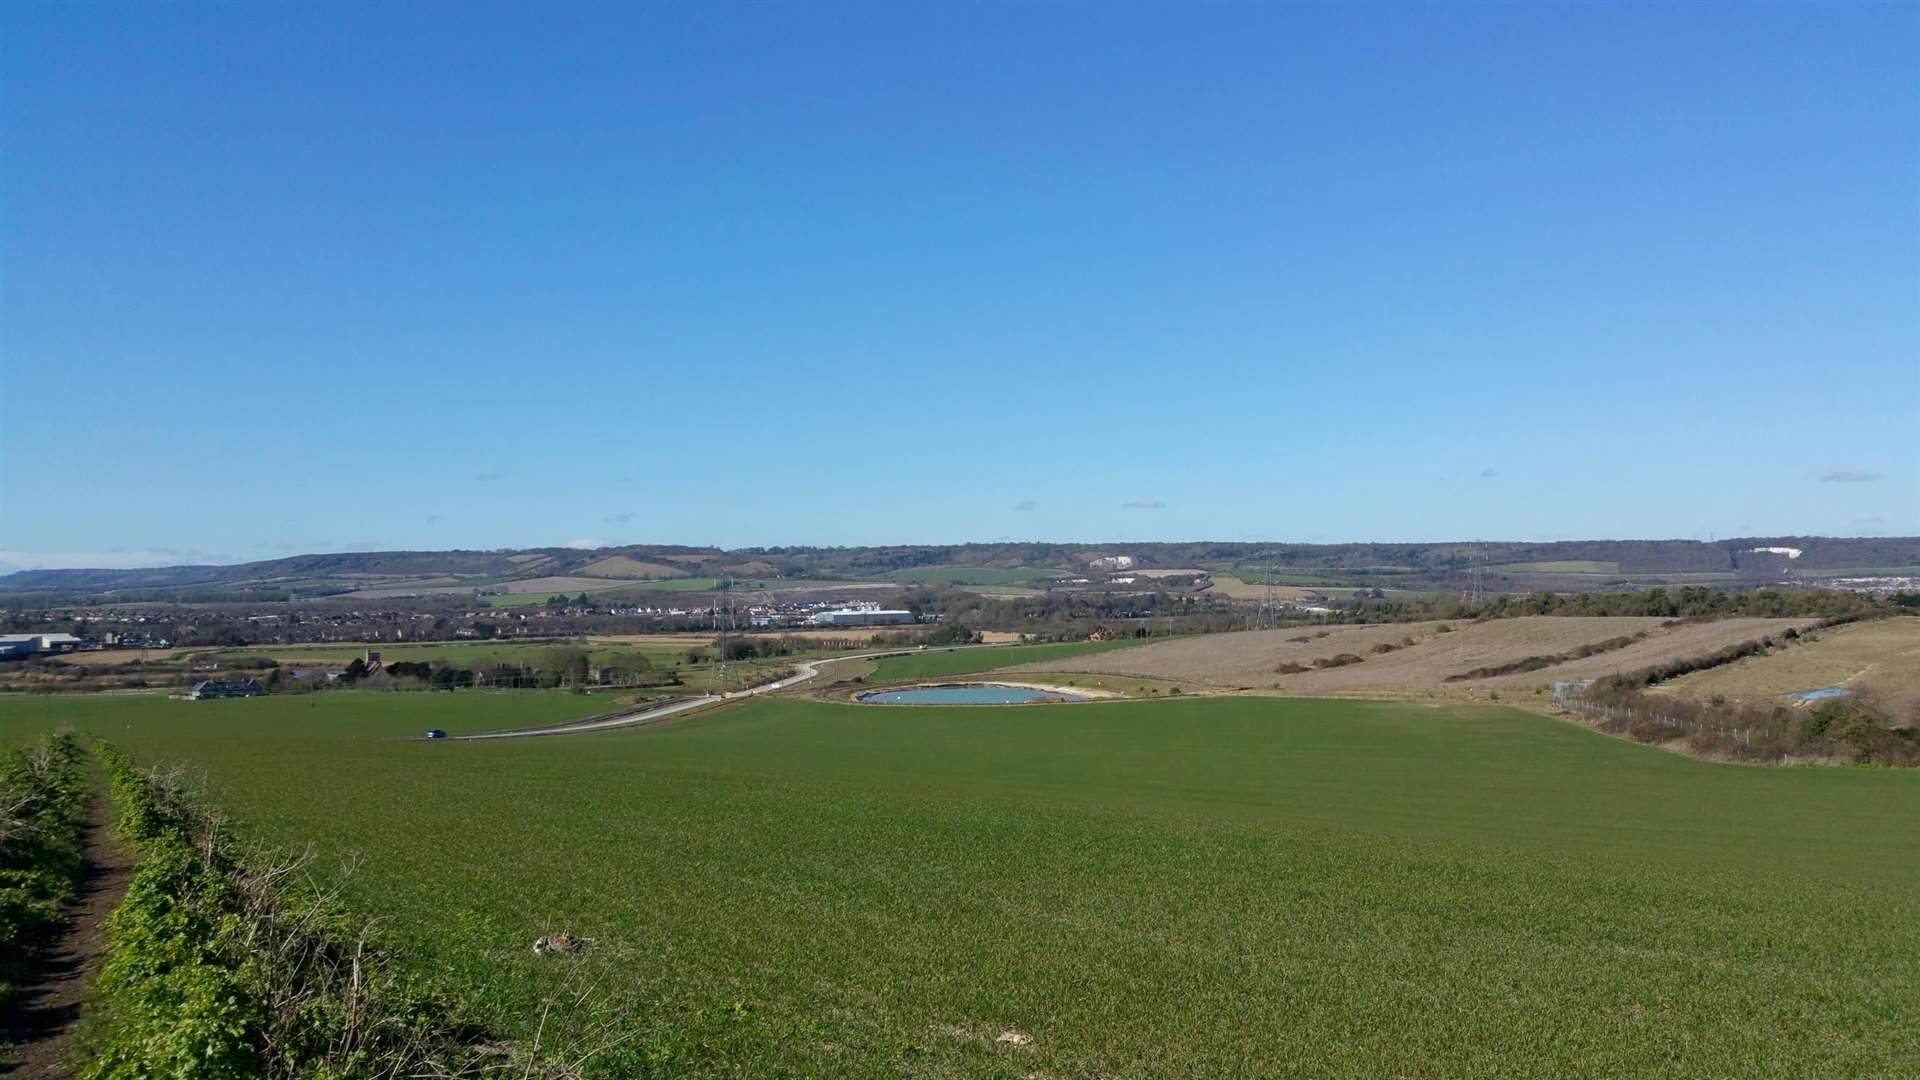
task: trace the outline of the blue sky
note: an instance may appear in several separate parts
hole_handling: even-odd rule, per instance
[[[0,7],[0,564],[26,566],[248,559],[319,550],[644,542],[766,544],[1119,539],[1400,540],[1920,533],[1920,10],[1910,5],[1368,5],[991,3],[835,5],[75,5]]]

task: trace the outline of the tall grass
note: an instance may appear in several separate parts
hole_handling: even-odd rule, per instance
[[[9,751],[0,761],[0,1006],[7,1006],[20,980],[27,974],[38,938],[59,919],[62,905],[73,896],[82,867],[81,838],[88,794],[84,752],[71,734],[51,731],[32,745]]]

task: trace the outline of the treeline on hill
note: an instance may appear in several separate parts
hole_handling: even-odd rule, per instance
[[[1245,614],[1223,599],[1157,590],[1136,592],[1112,590],[1054,591],[1038,596],[994,597],[948,586],[927,586],[906,589],[889,600],[890,605],[922,615],[939,616],[942,625],[956,624],[975,630],[991,629],[1017,632],[1034,641],[1083,640],[1098,628],[1130,634],[1150,623],[1155,632],[1202,633],[1246,628]]]
[[[61,906],[75,894],[82,865],[81,839],[88,797],[84,752],[70,733],[50,733],[33,745],[8,752],[0,761],[0,1009],[10,1008],[13,992],[26,972],[41,935],[59,919]]]
[[[1501,595],[1475,606],[1451,596],[1410,599],[1371,599],[1335,606],[1345,621],[1366,623],[1447,619],[1491,619],[1535,615],[1558,616],[1634,616],[1668,618],[1784,617],[1835,617],[1897,611],[1914,605],[1912,601],[1841,590],[1802,588],[1773,588],[1750,590],[1728,590],[1703,585],[1615,592],[1570,593],[1537,592],[1521,596]]]
[[[1679,540],[1305,544],[1262,542],[1115,543],[1105,544],[981,543],[843,548],[771,547],[731,550],[663,545],[640,545],[589,550],[547,548],[510,551],[373,552],[306,555],[234,566],[190,566],[124,570],[36,570],[0,576],[0,595],[18,599],[127,597],[230,599],[281,592],[297,596],[358,589],[372,579],[419,580],[454,575],[473,581],[570,575],[612,556],[665,565],[688,576],[724,574],[772,578],[867,579],[932,565],[1079,570],[1102,556],[1125,555],[1142,568],[1268,567],[1357,573],[1390,572],[1452,580],[1470,565],[1500,568],[1529,563],[1592,562],[1617,566],[1620,574],[1711,572],[1776,576],[1792,571],[1920,566],[1920,538],[1749,537],[1706,542]],[[1794,559],[1773,549],[1797,550]]]
[[[1326,614],[1282,614],[1282,625],[1484,620],[1525,616],[1640,616],[1664,618],[1781,617],[1834,617],[1920,609],[1920,596],[1883,598],[1847,591],[1803,588],[1727,590],[1702,585],[1674,589],[1656,588],[1626,592],[1560,594],[1548,592],[1495,597],[1476,606],[1451,595],[1398,598],[1358,598],[1325,601]],[[1232,605],[1214,597],[1156,591],[1128,592],[1113,590],[1057,591],[1034,597],[988,597],[947,586],[904,590],[893,602],[899,606],[977,628],[1016,630],[1040,641],[1081,639],[1097,626],[1129,632],[1138,624],[1158,632],[1169,625],[1177,633],[1205,633],[1248,628],[1248,604]]]

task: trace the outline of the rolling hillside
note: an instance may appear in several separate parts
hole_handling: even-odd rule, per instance
[[[1488,588],[1505,591],[1593,589],[1687,582],[1742,584],[1823,579],[1846,573],[1920,573],[1920,538],[1755,537],[1706,542],[1675,540],[1389,544],[1188,543],[1076,545],[1014,543],[846,548],[754,548],[728,551],[671,545],[639,545],[586,550],[563,548],[487,551],[395,551],[315,554],[249,563],[129,569],[26,570],[0,576],[0,596],[97,596],[131,591],[280,589],[313,596],[375,588],[483,586],[517,580],[564,577],[646,580],[727,576],[857,581],[935,582],[961,574],[970,581],[1025,581],[1058,571],[1098,572],[1093,559],[1117,554],[1131,560],[1126,569],[1193,568],[1246,575],[1285,571],[1309,575],[1315,583],[1430,589],[1456,587],[1474,565],[1482,566]]]

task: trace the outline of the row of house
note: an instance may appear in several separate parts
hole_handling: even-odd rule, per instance
[[[208,680],[194,683],[186,697],[191,700],[201,700],[249,697],[265,693],[265,688],[257,679],[250,678],[238,681]]]

